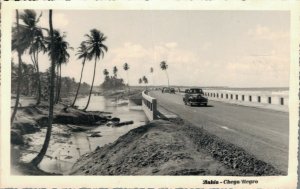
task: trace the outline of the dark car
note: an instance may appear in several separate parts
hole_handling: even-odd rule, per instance
[[[175,89],[173,88],[169,88],[165,87],[162,89],[162,93],[171,93],[175,94]]]
[[[187,105],[191,105],[189,106],[196,105],[202,105],[207,106],[208,102],[208,99],[203,96],[204,94],[202,89],[198,88],[193,88],[185,90],[185,94],[184,95],[183,100],[186,106]]]

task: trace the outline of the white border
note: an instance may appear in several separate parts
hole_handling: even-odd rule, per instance
[[[224,179],[258,179],[259,185],[250,185],[251,188],[296,188],[298,163],[297,159],[298,141],[298,108],[299,102],[298,98],[299,80],[299,65],[300,1],[295,0],[293,1],[263,0],[258,1],[254,0],[250,1],[182,1],[164,0],[166,1],[150,0],[148,1],[108,1],[88,2],[84,1],[62,2],[2,2],[1,13],[2,22],[1,25],[1,46],[2,58],[1,63],[2,67],[1,82],[1,147],[0,187],[15,187],[19,188],[30,187],[66,187],[70,188],[89,187],[121,187],[126,188],[141,187],[145,188],[150,187],[164,187],[173,188],[177,187],[194,188],[247,188],[247,185],[202,185],[203,179],[215,179],[220,181]],[[250,177],[199,176],[84,176],[10,176],[10,107],[10,87],[11,35],[12,11],[17,8],[22,9],[26,8],[31,9],[54,9],[54,14],[56,9],[72,9],[133,10],[234,10],[281,10],[290,11],[291,19],[291,50],[290,81],[289,106],[290,135],[289,166],[288,176]]]

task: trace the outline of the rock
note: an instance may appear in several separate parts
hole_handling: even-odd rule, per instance
[[[120,122],[120,118],[114,117],[110,119],[110,121],[115,122]]]
[[[155,173],[159,172],[159,169],[156,168],[152,170],[152,173]]]
[[[97,133],[94,133],[89,136],[91,137],[101,137],[103,136]]]
[[[25,143],[24,144],[24,139],[22,135],[21,136],[21,131],[13,129],[11,129],[11,144],[20,145],[24,145]]]
[[[127,122],[114,123],[113,125],[114,127],[118,127],[131,124],[135,123],[132,121],[125,121]]]
[[[21,118],[23,119],[20,119],[14,123],[13,122],[12,128],[21,131],[21,134],[29,134],[34,133],[38,131],[40,131],[40,127],[37,125],[35,121],[30,119],[25,118]]]
[[[101,149],[100,148],[98,145],[95,150],[97,151]]]
[[[36,120],[37,124],[41,127],[47,127],[48,125],[48,117],[46,116],[42,116],[44,117],[41,117]]]

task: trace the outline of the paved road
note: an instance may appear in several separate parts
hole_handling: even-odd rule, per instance
[[[181,94],[168,94],[157,91],[154,91],[149,94],[157,99],[159,105],[197,126],[202,127],[220,137],[234,144],[243,148],[254,155],[258,158],[273,165],[275,167],[283,171],[287,172],[288,168],[289,127],[288,113],[270,110],[242,106],[213,101],[209,101],[209,107],[192,107],[184,105]]]

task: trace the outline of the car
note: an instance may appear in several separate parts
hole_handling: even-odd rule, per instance
[[[175,94],[175,89],[173,88],[169,88],[165,87],[162,89],[162,93],[171,93]]]
[[[202,89],[200,88],[191,88],[186,90],[185,91],[185,95],[184,93],[183,101],[185,105],[191,105],[189,106],[196,105],[202,105],[207,106],[208,102],[208,99],[204,97],[204,94]]]

